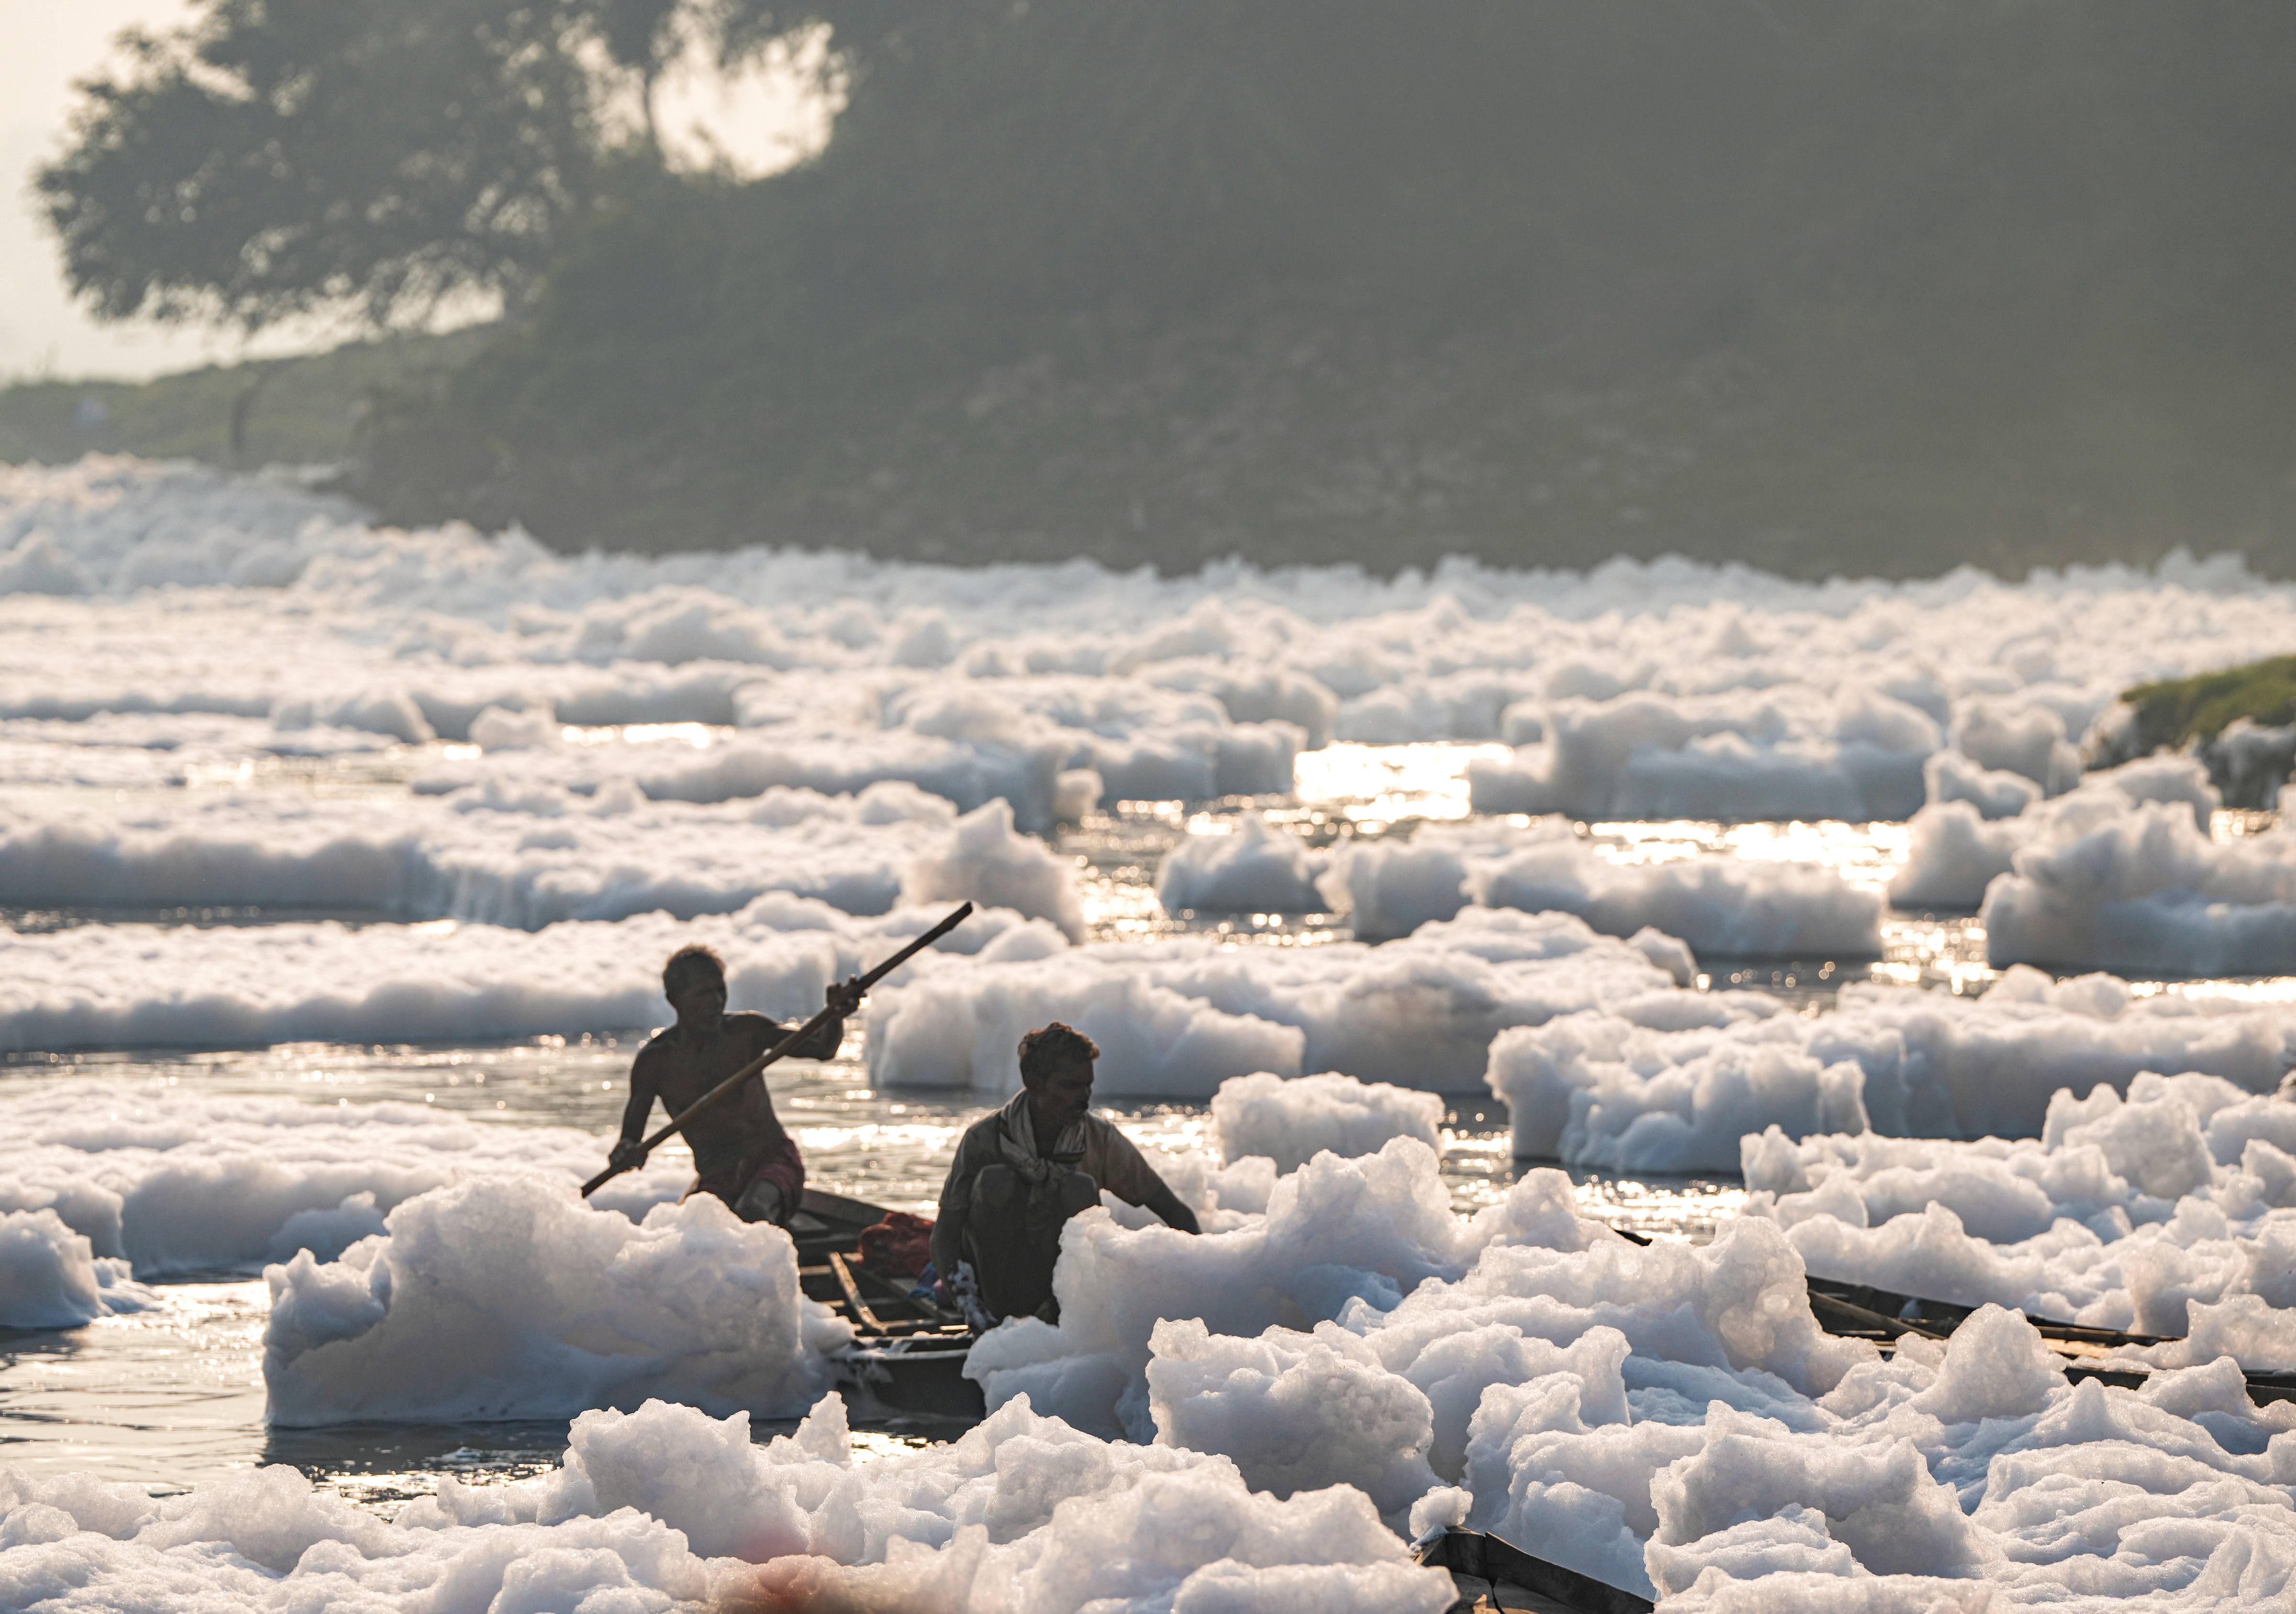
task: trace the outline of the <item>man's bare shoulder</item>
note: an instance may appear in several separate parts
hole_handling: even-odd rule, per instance
[[[640,1048],[633,1061],[633,1074],[641,1076],[675,1059],[676,1046],[673,1040],[675,1027],[660,1029]]]
[[[786,1029],[778,1020],[753,1011],[726,1013],[723,1023],[728,1029],[761,1049],[779,1042],[786,1034]]]

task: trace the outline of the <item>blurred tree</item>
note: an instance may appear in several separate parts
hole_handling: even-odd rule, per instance
[[[755,531],[768,509],[788,528],[905,545],[964,502],[972,532],[1091,523],[1147,500],[1208,553],[1285,524],[1313,553],[1341,505],[1370,555],[1429,521],[1588,545],[1854,524],[1896,565],[1907,532],[1979,546],[1991,531],[2199,531],[2295,512],[2296,330],[2277,274],[2296,252],[2294,7],[2238,0],[194,0],[200,20],[90,86],[71,147],[39,180],[74,282],[107,314],[220,315],[250,324],[339,299],[387,320],[465,286],[501,291],[526,312],[448,389],[378,426],[372,486],[423,510],[514,516],[585,537],[636,519],[660,543]],[[827,38],[840,111],[817,158],[762,181],[665,173],[654,142],[623,138],[612,111],[698,44],[730,67]],[[1570,448],[1559,420],[1600,415],[1599,453]]]
[[[650,118],[652,84],[676,45],[676,0],[197,0],[201,15],[174,33],[123,35],[124,66],[83,83],[67,151],[36,175],[37,197],[62,246],[67,278],[103,318],[222,319],[249,329],[324,305],[349,304],[377,325],[421,315],[451,293],[479,290],[517,302],[601,193],[614,132],[608,111],[618,70],[636,75]]]
[[[594,0],[596,26],[601,41],[614,62],[633,71],[640,81],[638,93],[646,143],[650,150],[659,154],[660,142],[653,93],[661,74],[684,44],[677,24],[684,0]]]

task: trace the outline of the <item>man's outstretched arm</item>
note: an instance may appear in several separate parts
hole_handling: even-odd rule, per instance
[[[819,1061],[833,1059],[840,1048],[845,1020],[858,1009],[862,995],[851,981],[832,982],[825,994],[824,1007],[832,1011],[832,1017],[791,1051],[791,1057]],[[796,1027],[778,1027],[765,1044],[769,1048]]]
[[[1193,1234],[1201,1232],[1196,1216],[1146,1160],[1135,1145],[1111,1127],[1107,1129],[1107,1155],[1103,1167],[1105,1178],[1100,1184],[1128,1202],[1148,1208],[1171,1227]]]
[[[633,1066],[630,1079],[630,1092],[622,1119],[619,1136],[610,1157],[610,1164],[618,1169],[631,1169],[643,1161],[638,1151],[657,1095],[654,1086],[641,1060]]]
[[[1170,1226],[1191,1234],[1201,1233],[1200,1224],[1192,1209],[1160,1178],[1154,1190],[1141,1202]]]

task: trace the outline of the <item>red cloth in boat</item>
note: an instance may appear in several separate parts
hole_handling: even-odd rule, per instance
[[[893,1211],[859,1234],[859,1263],[867,1269],[890,1278],[910,1279],[918,1276],[930,1259],[932,1221],[908,1213]]]

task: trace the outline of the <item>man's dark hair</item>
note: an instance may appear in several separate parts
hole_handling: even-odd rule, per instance
[[[693,943],[680,948],[670,956],[663,967],[662,979],[665,995],[675,998],[687,979],[701,973],[714,976],[722,983],[726,979],[723,960],[711,947]]]
[[[1024,1082],[1034,1084],[1070,1063],[1095,1061],[1102,1051],[1090,1037],[1062,1022],[1056,1021],[1024,1035],[1019,1045],[1020,1067]]]

